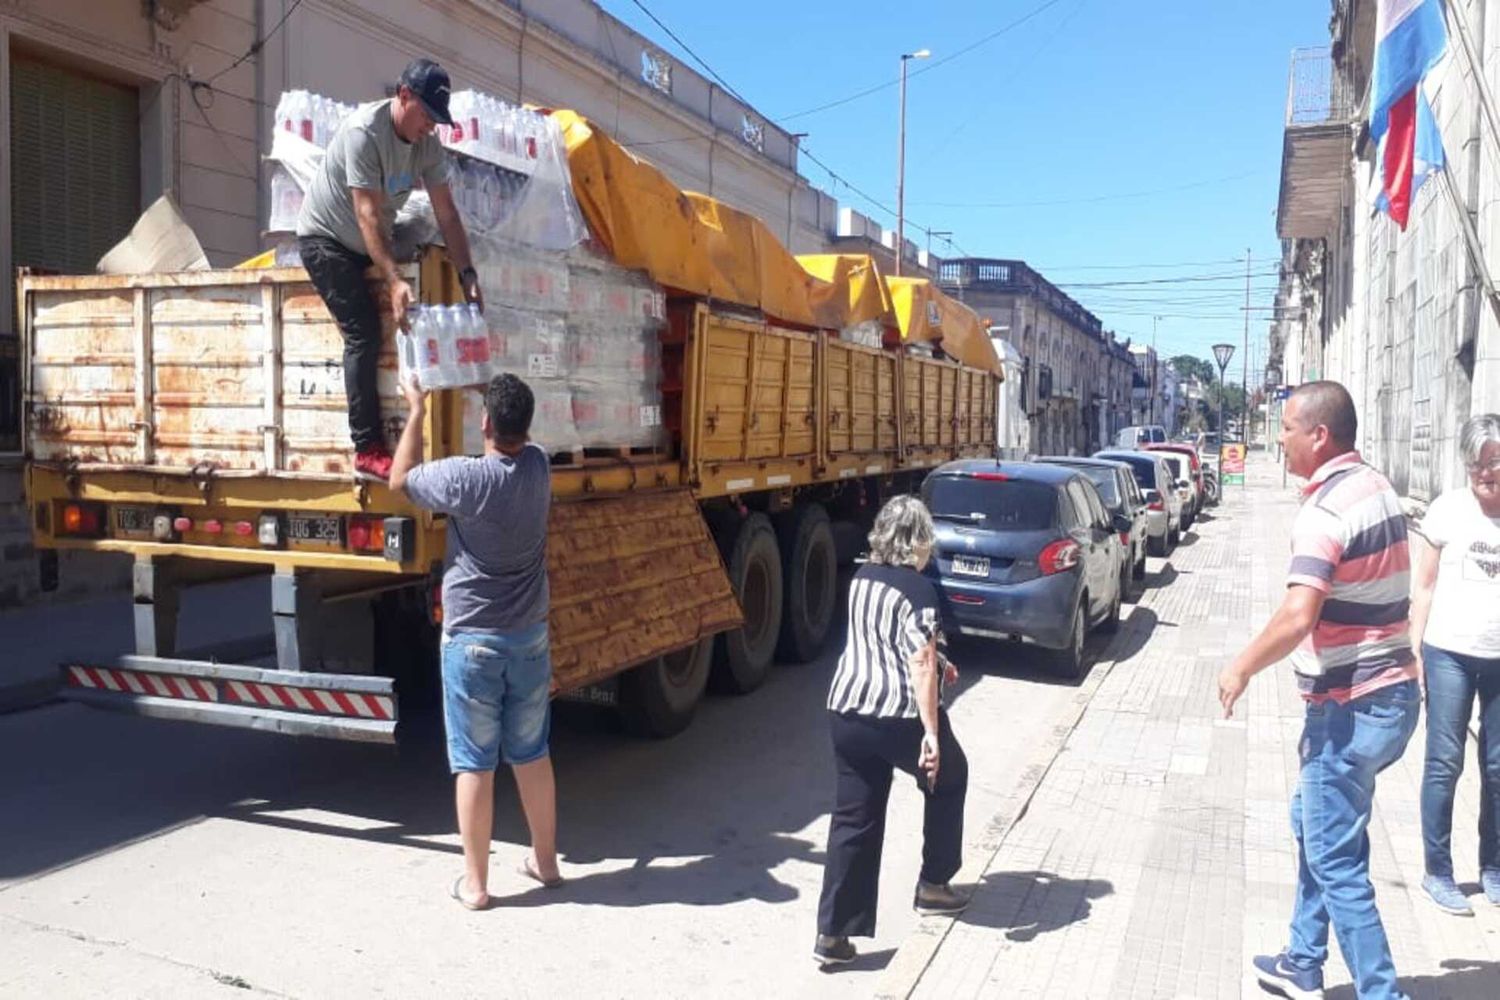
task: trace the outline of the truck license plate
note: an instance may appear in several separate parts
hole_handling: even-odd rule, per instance
[[[124,506],[114,508],[115,516],[114,520],[116,535],[150,537],[153,532],[153,513],[149,508]]]
[[[952,564],[953,570],[957,574],[980,577],[988,577],[990,566],[989,558],[983,557],[977,557],[954,555]]]
[[[333,547],[343,547],[342,519],[337,516],[315,516],[294,514],[288,518],[288,537],[291,542],[304,544]]]

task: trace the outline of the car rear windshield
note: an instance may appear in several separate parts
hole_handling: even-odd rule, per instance
[[[1139,488],[1143,491],[1156,489],[1154,460],[1141,455],[1113,454],[1108,453],[1097,456],[1108,460],[1123,462],[1130,467]]]
[[[1082,470],[1096,487],[1105,505],[1112,508],[1120,506],[1120,501],[1116,478],[1113,472],[1107,469],[1093,468],[1087,468]]]
[[[976,513],[983,519],[974,523],[993,529],[1017,531],[1043,530],[1053,525],[1057,491],[1050,485],[1022,480],[981,480],[963,476],[943,475],[929,479],[925,492],[927,504],[935,518],[966,518]]]

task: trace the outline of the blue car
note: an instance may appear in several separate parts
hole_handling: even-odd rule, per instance
[[[925,479],[921,492],[937,526],[934,550],[926,571],[936,582],[946,628],[959,634],[996,639],[1024,639],[1056,651],[1060,671],[1071,678],[1086,673],[1085,635],[1091,627],[1117,628],[1129,570],[1119,535],[1132,529],[1129,521],[1108,512],[1091,480],[1077,469],[1037,463],[967,460],[945,464]]]

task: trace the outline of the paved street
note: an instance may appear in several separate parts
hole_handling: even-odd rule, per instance
[[[869,995],[915,921],[908,904],[919,863],[920,796],[903,780],[893,794],[879,932],[858,965],[835,976],[820,974],[810,956],[833,776],[822,707],[832,656],[806,668],[781,667],[764,689],[745,699],[711,699],[686,735],[659,744],[626,738],[595,710],[563,705],[554,731],[565,869],[573,881],[560,892],[544,892],[512,874],[523,853],[523,823],[509,793],[500,795],[492,888],[501,904],[489,913],[468,914],[445,897],[460,862],[448,781],[435,735],[399,750],[307,741],[127,717],[61,704],[0,717],[0,759],[12,762],[0,788],[0,947],[0,994],[201,996],[218,982],[282,995],[550,995],[581,990],[602,995]],[[968,828],[977,835],[1051,753],[1052,725],[1073,707],[1080,689],[1050,677],[1041,658],[1026,651],[957,647],[966,672],[951,711],[972,761]],[[55,609],[48,613],[52,629],[88,631]],[[79,608],[84,619],[110,618],[97,603]]]
[[[1294,784],[1302,708],[1290,670],[1281,665],[1254,679],[1233,720],[1222,720],[1214,686],[1218,670],[1269,616],[1280,596],[1296,492],[1265,459],[1251,462],[1249,487],[1231,491],[1217,518],[1172,558],[1174,585],[1148,593],[1130,625],[1153,633],[1141,650],[1094,674],[1099,688],[1024,813],[990,855],[971,857],[965,876],[980,884],[975,902],[961,920],[926,920],[894,960],[879,992],[920,997],[1217,998],[1265,996],[1245,975],[1245,958],[1283,947],[1297,866],[1286,811]],[[1500,912],[1477,896],[1475,919],[1445,917],[1421,895],[1422,860],[1418,807],[1424,733],[1419,729],[1402,760],[1381,776],[1372,831],[1372,874],[1404,989],[1414,998],[1492,999],[1500,994]],[[1454,853],[1460,883],[1475,895],[1477,787],[1472,743],[1455,813]],[[1330,998],[1354,997],[1336,942],[1327,971]]]
[[[1251,464],[1251,483],[1193,531],[1169,560],[1151,560],[1151,586],[1082,686],[1056,682],[1029,651],[959,646],[965,676],[952,713],[971,760],[965,872],[979,894],[962,920],[915,920],[907,906],[919,859],[920,797],[903,781],[892,798],[879,933],[852,968],[824,975],[809,958],[832,781],[821,704],[832,661],[777,671],[765,689],[746,699],[711,699],[689,732],[666,743],[630,740],[593,708],[562,706],[555,730],[567,888],[536,890],[511,873],[523,853],[522,821],[510,798],[502,795],[494,856],[497,909],[471,915],[443,895],[459,862],[446,777],[434,732],[398,750],[279,738],[53,706],[0,716],[0,757],[13,763],[0,787],[0,949],[0,994],[202,996],[237,988],[282,995],[639,995],[792,996],[1259,997],[1244,973],[1244,955],[1281,946],[1296,861],[1285,818],[1301,710],[1289,672],[1279,668],[1257,678],[1234,721],[1219,721],[1213,683],[1218,668],[1269,613],[1279,593],[1294,493],[1265,459]],[[1500,983],[1500,910],[1484,907],[1469,921],[1442,916],[1417,895],[1421,861],[1416,799],[1421,765],[1420,730],[1405,758],[1382,778],[1373,833],[1375,880],[1406,988],[1414,997],[1493,998]],[[1460,790],[1454,845],[1462,879],[1472,880],[1477,795],[1472,762]],[[1353,997],[1335,950],[1330,996]]]

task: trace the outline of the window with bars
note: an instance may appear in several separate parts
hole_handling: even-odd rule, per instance
[[[25,55],[12,53],[10,81],[11,117],[11,232],[13,265],[66,273],[92,273],[99,259],[130,231],[140,212],[141,167],[138,89],[102,80]]]

